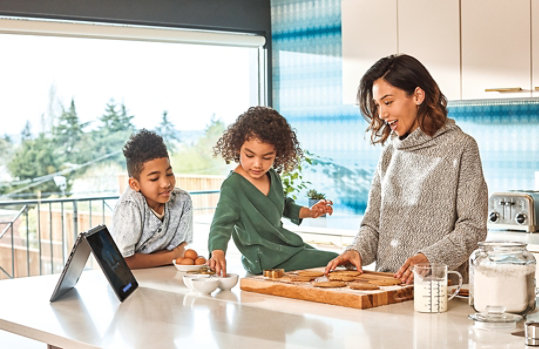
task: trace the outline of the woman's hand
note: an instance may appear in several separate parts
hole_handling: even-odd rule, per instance
[[[300,218],[317,218],[325,214],[332,215],[333,211],[332,207],[333,203],[332,201],[323,199],[319,201],[310,208],[303,207],[300,211]]]
[[[402,283],[408,284],[412,284],[414,276],[413,273],[413,266],[417,264],[424,263],[429,263],[429,261],[425,255],[421,253],[413,256],[407,259],[401,267],[394,275],[394,277],[401,279]]]
[[[215,250],[211,252],[211,257],[208,262],[210,269],[215,271],[218,276],[226,276],[226,265],[225,252],[222,250]]]
[[[356,267],[357,271],[362,272],[362,262],[361,257],[358,251],[354,250],[348,250],[343,253],[337,257],[331,260],[327,265],[325,270],[325,274],[328,275],[328,273],[334,270],[337,266],[345,264],[351,264]]]

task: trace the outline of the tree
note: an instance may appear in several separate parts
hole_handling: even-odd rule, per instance
[[[91,155],[81,147],[86,143],[84,135],[84,129],[87,125],[87,123],[80,123],[80,121],[76,111],[74,100],[72,99],[69,107],[67,110],[62,106],[62,112],[56,124],[52,128],[52,139],[56,149],[56,154],[58,155],[59,163],[82,163],[88,161]]]
[[[173,153],[177,150],[176,143],[180,143],[179,131],[175,127],[173,123],[168,119],[168,111],[163,111],[162,119],[160,123],[155,130],[156,133],[163,137],[165,143],[169,152]]]
[[[6,159],[7,161],[11,156],[12,151],[13,153],[14,146],[13,141],[9,135],[5,135],[2,137],[0,137],[0,161],[2,161],[2,163],[6,163]]]
[[[21,132],[21,142],[23,142],[26,140],[30,140],[32,137],[31,128],[31,124],[29,120],[27,120],[23,129]]]
[[[92,139],[95,140],[94,149],[94,155],[103,156],[109,154],[118,153],[110,158],[113,161],[125,167],[125,162],[121,153],[123,146],[135,129],[135,127],[132,122],[133,116],[128,114],[125,105],[121,104],[119,112],[116,105],[112,99],[106,106],[105,112],[100,119],[101,124],[98,129],[93,132]]]
[[[187,146],[175,153],[172,157],[172,161],[174,170],[179,173],[212,174],[224,175],[228,167],[222,159],[213,157],[213,152],[212,150],[218,139],[224,133],[225,127],[224,122],[212,118],[211,122],[205,130],[204,135],[199,138],[192,146]]]
[[[21,181],[24,180],[31,180],[22,184],[19,188],[14,188],[19,191],[25,193],[33,192],[36,188],[35,184],[39,184],[39,189],[43,192],[57,192],[59,189],[52,180],[42,181],[36,178],[57,172],[59,169],[59,164],[54,153],[55,146],[51,139],[46,137],[42,132],[36,139],[25,139],[17,149],[8,165],[8,168],[13,176]]]

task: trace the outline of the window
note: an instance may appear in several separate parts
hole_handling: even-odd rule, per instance
[[[10,198],[35,195],[37,191],[48,194],[65,192],[82,194],[118,192],[118,179],[110,175],[111,171],[122,171],[111,164],[123,165],[121,147],[133,129],[148,128],[162,134],[168,144],[175,172],[206,175],[224,174],[221,161],[212,162],[209,155],[200,153],[200,142],[208,142],[223,128],[251,105],[264,105],[266,101],[265,49],[263,37],[247,34],[208,32],[150,27],[5,18],[0,20],[0,43],[3,52],[0,91],[4,101],[0,104],[0,115],[11,122],[4,124],[0,146],[2,162],[8,165],[0,173],[9,173],[1,178],[0,193]],[[211,144],[205,144],[207,153],[211,152]]]

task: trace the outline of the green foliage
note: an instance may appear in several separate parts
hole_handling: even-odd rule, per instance
[[[4,137],[0,137],[0,162],[1,160],[3,164],[4,163],[8,162],[6,160],[10,158],[14,150],[14,146],[13,142],[9,136],[7,135],[2,136]]]
[[[225,130],[225,126],[223,122],[212,118],[209,125],[206,128],[203,136],[199,138],[193,145],[185,145],[174,154],[171,158],[172,165],[176,173],[193,173],[211,175],[222,175],[226,172],[227,166],[222,159],[214,157],[212,149]]]
[[[68,110],[65,110],[62,106],[62,112],[56,124],[52,128],[52,138],[54,145],[59,149],[58,154],[61,162],[71,162],[75,163],[80,162],[75,158],[81,155],[80,149],[81,139],[84,134],[84,129],[87,125],[80,123],[73,100],[72,99]]]
[[[93,131],[91,137],[94,142],[91,146],[92,150],[88,149],[95,157],[116,153],[110,160],[122,166],[125,166],[125,160],[122,155],[121,150],[131,134],[135,131],[135,127],[131,120],[135,117],[127,114],[126,106],[121,103],[119,111],[117,106],[112,99],[106,106],[105,112],[100,119],[100,124],[97,130]]]
[[[54,155],[54,144],[52,140],[41,133],[36,139],[26,139],[15,152],[11,160],[8,164],[8,168],[13,176],[21,180],[28,180],[54,173],[59,170],[59,164],[58,160]],[[43,192],[59,191],[53,181],[47,181],[40,184],[38,189]],[[34,186],[25,183],[22,188],[27,187],[27,189],[18,190],[23,193],[34,192]],[[39,184],[39,180],[37,183],[29,183],[32,184]]]
[[[21,140],[23,141],[28,140],[32,138],[31,129],[31,125],[29,121],[27,120],[23,129],[21,132]]]
[[[163,111],[162,118],[160,123],[155,130],[156,133],[160,135],[163,139],[165,143],[170,154],[174,153],[177,149],[176,144],[180,142],[179,132],[176,129],[174,125],[168,118],[168,111]]]
[[[322,200],[326,198],[326,195],[322,193],[321,193],[314,189],[310,189],[307,193],[307,197],[310,199],[315,200]]]
[[[61,169],[65,169],[70,164],[77,164],[84,163],[91,160],[93,152],[88,149],[89,140],[84,130],[88,123],[81,123],[76,111],[74,100],[72,98],[69,109],[66,110],[62,105],[62,112],[57,121],[53,126],[51,131],[53,147],[53,153],[58,164],[61,164]],[[65,175],[66,181],[66,185],[63,191],[70,191],[74,178],[77,173],[70,173]]]
[[[304,179],[303,171],[305,167],[312,164],[312,154],[305,152],[305,155],[299,159],[298,164],[293,170],[281,173],[281,178],[283,185],[284,195],[293,199],[293,200],[297,200],[298,194],[302,191],[306,189],[311,182]]]
[[[128,115],[124,105],[117,106],[112,100],[106,106],[105,112],[99,120],[100,124],[97,129],[89,133],[84,132],[88,123],[81,123],[76,110],[75,103],[72,99],[69,108],[62,108],[62,112],[53,123],[50,134],[41,133],[37,138],[32,138],[31,125],[27,122],[21,134],[21,143],[16,149],[8,164],[8,168],[11,174],[16,180],[7,186],[3,184],[0,189],[7,194],[39,192],[43,193],[56,192],[60,190],[52,179],[59,174],[65,177],[67,186],[62,190],[70,191],[73,180],[86,171],[89,165],[104,159],[115,162],[121,166],[125,166],[125,161],[121,153],[122,148],[126,141],[136,128],[132,123],[133,116]],[[5,145],[1,141],[0,146]]]

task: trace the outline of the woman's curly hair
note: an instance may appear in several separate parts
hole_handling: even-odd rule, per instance
[[[123,153],[126,159],[127,168],[129,176],[138,179],[143,168],[144,163],[159,158],[169,157],[166,146],[162,137],[158,135],[154,132],[143,129],[137,133],[133,134],[126,143],[123,148]]]
[[[276,172],[289,171],[295,168],[303,154],[295,133],[288,123],[285,118],[272,108],[258,106],[249,108],[246,112],[242,114],[237,118],[236,122],[229,126],[213,148],[214,156],[221,155],[227,164],[233,161],[239,164],[240,158],[240,149],[244,142],[252,138],[256,138],[265,143],[271,144],[275,147],[276,157],[273,166]]]
[[[380,117],[374,103],[372,90],[374,82],[381,78],[396,87],[405,91],[408,96],[412,95],[418,86],[425,91],[425,100],[419,107],[417,115],[418,124],[422,131],[431,136],[447,122],[447,99],[440,90],[437,84],[423,64],[414,57],[404,54],[386,56],[377,61],[364,75],[361,80],[357,96],[362,115],[369,123],[367,131],[371,130],[371,142],[383,144],[391,134],[391,130]]]

